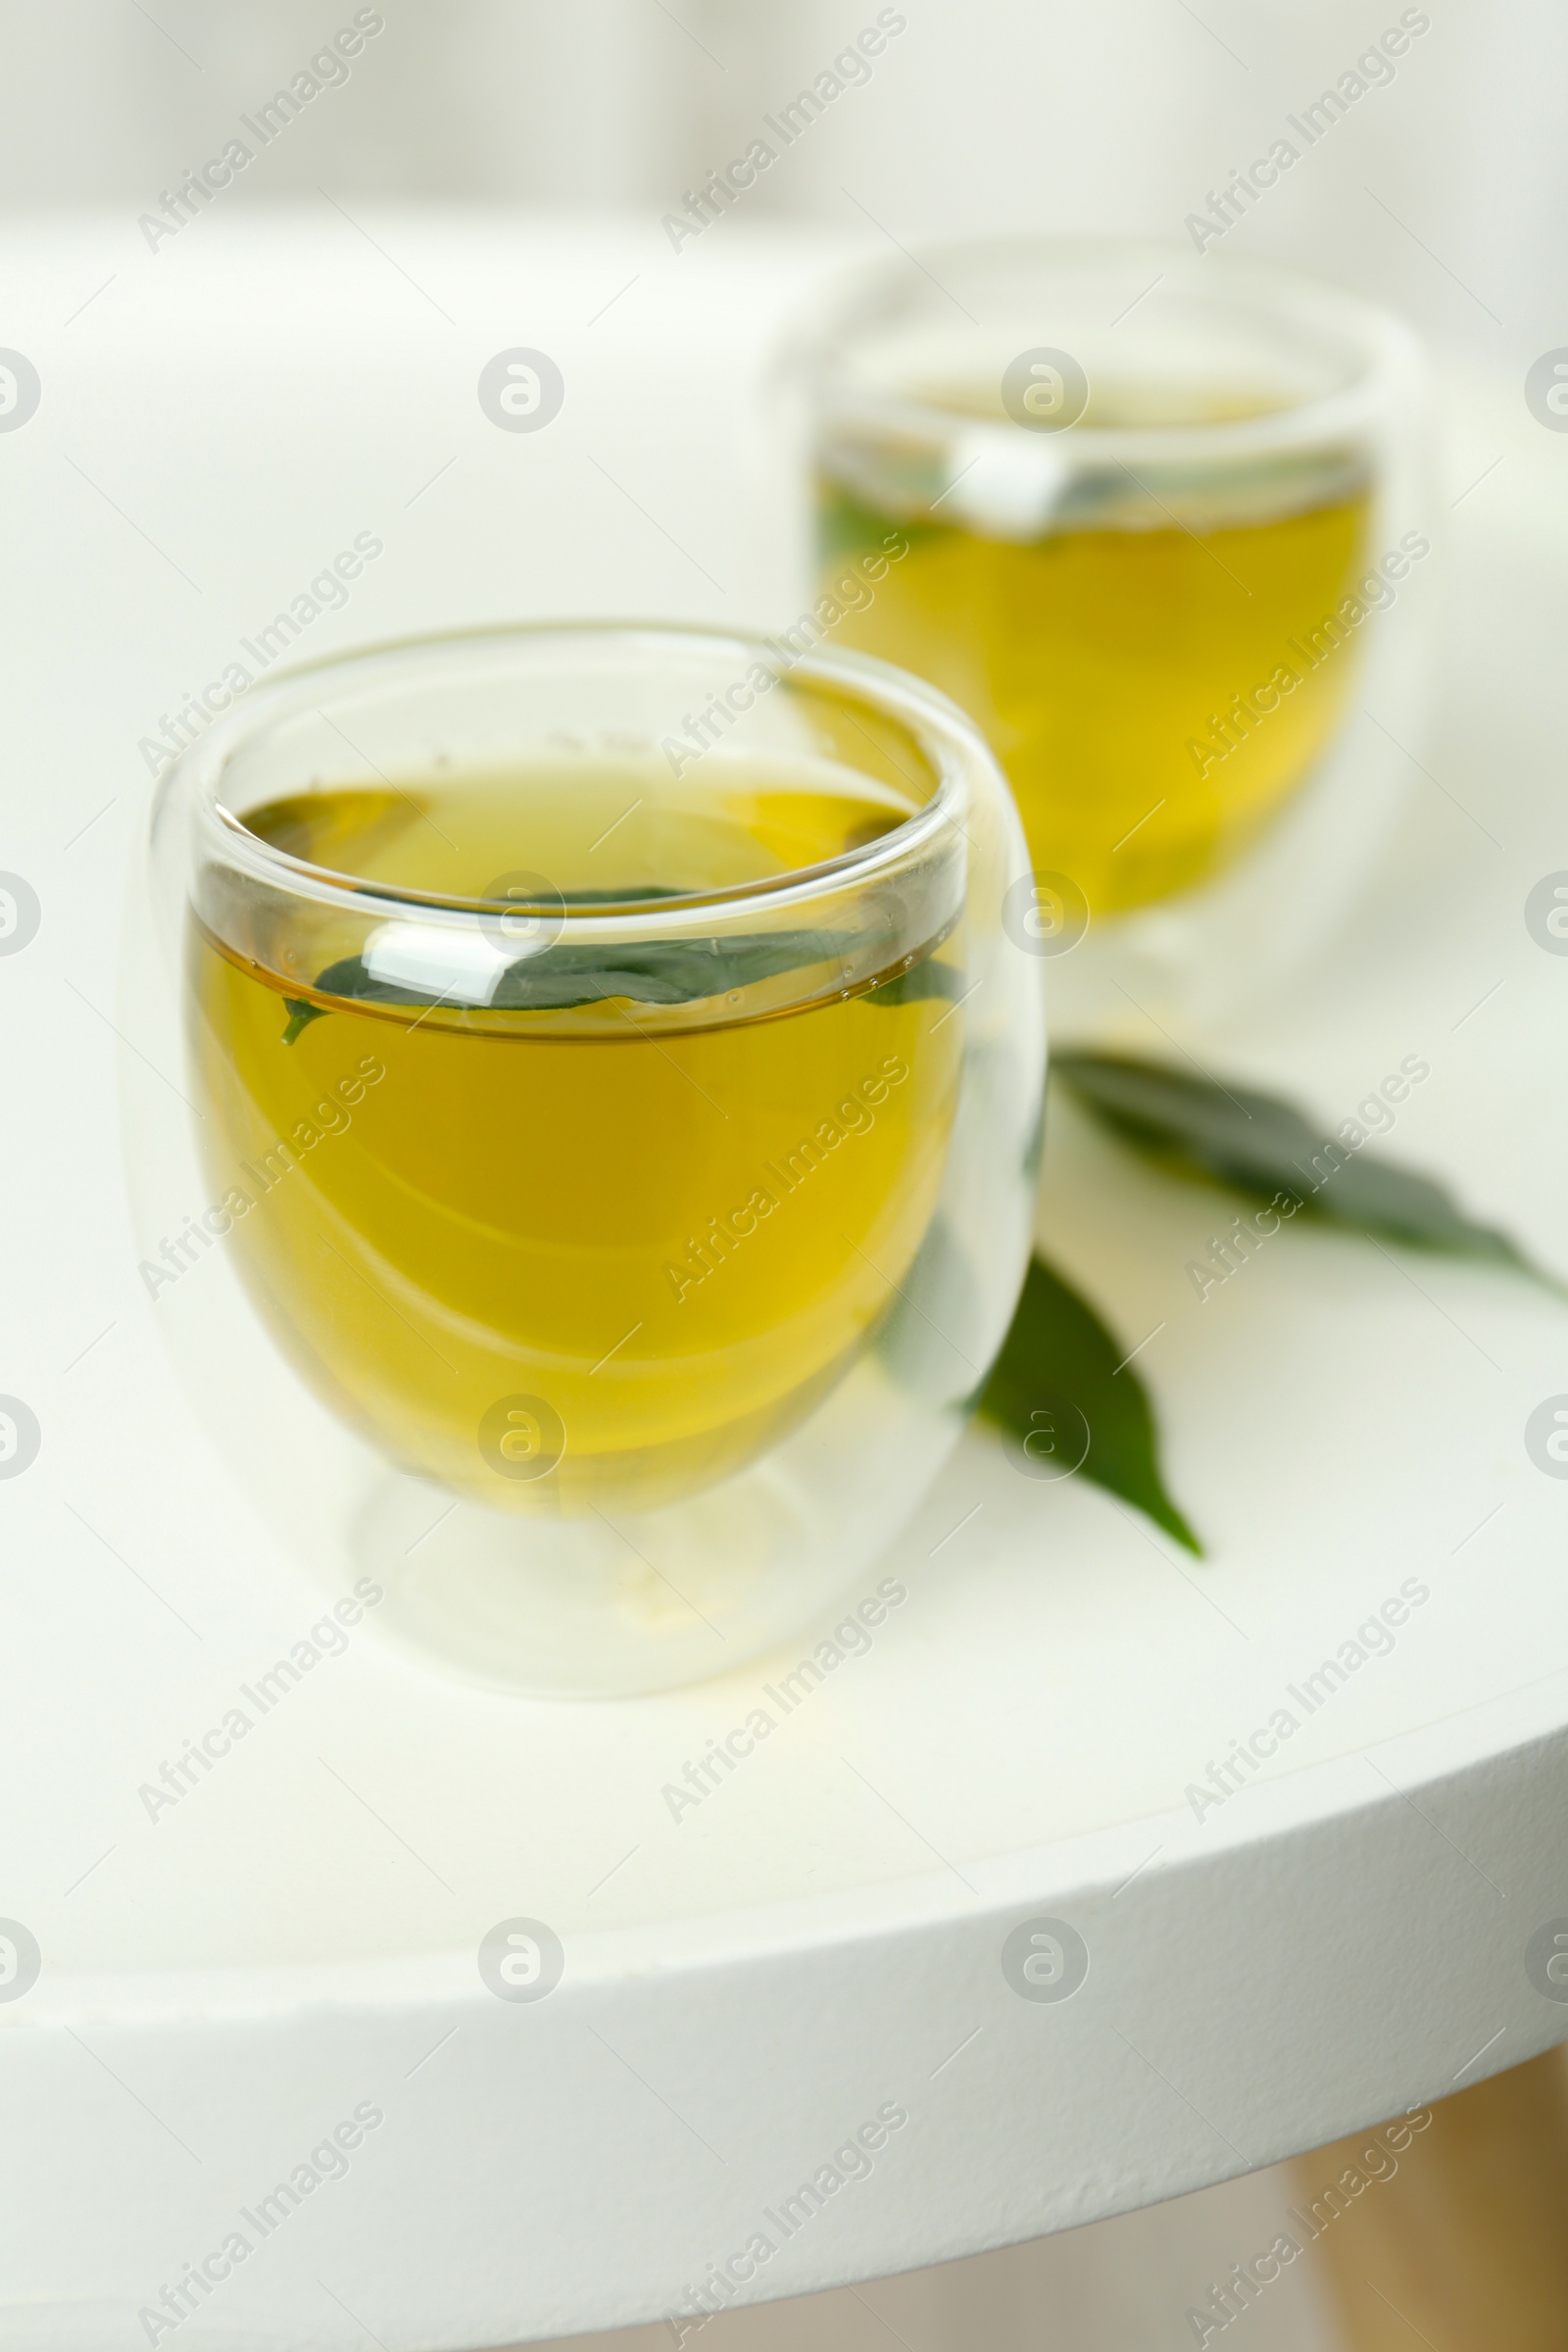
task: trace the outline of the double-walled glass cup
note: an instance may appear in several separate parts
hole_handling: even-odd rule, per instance
[[[818,528],[817,613],[833,639],[898,662],[943,687],[985,731],[1016,795],[1041,881],[1041,925],[1058,954],[1088,942],[1061,978],[1053,1030],[1096,1021],[1141,962],[1178,998],[1224,1012],[1309,947],[1347,901],[1410,772],[1406,719],[1415,687],[1408,617],[1421,597],[1434,539],[1419,490],[1420,370],[1409,333],[1371,305],[1285,270],[1210,251],[1126,243],[1001,241],[881,261],[841,280],[801,326],[790,371],[807,395]],[[1346,722],[1368,707],[1382,728]]]
[[[872,1563],[934,1476],[1004,1334],[1027,1258],[1044,1071],[1040,962],[1015,915],[1029,861],[1007,791],[973,726],[932,689],[869,660],[679,628],[561,626],[490,630],[364,653],[257,687],[179,760],[159,791],[151,856],[167,981],[136,1017],[182,1063],[192,1118],[130,1083],[145,1282],[203,1400],[299,1547],[347,1588],[368,1576],[384,1594],[375,1622],[482,1680],[561,1694],[645,1689],[723,1670],[794,1630]]]

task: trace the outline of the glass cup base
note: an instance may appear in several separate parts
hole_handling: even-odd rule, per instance
[[[346,1531],[351,1569],[381,1587],[374,1631],[394,1646],[466,1681],[515,1695],[565,1699],[636,1696],[727,1674],[792,1639],[831,1610],[885,1541],[885,1527],[871,1513],[856,1513],[846,1481],[822,1479],[824,1438],[843,1463],[859,1449],[845,1438],[857,1423],[871,1444],[887,1403],[867,1396],[865,1366],[826,1407],[832,1426],[699,1494],[651,1512],[562,1518],[513,1516],[461,1497],[428,1480],[394,1474],[379,1478]],[[893,1491],[951,1447],[960,1428],[956,1414],[931,1411],[882,1464],[881,1491]],[[823,1498],[835,1487],[841,1505],[824,1511]]]

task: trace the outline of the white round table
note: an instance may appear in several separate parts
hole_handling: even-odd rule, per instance
[[[1211,1547],[1200,1564],[1083,1480],[1042,1486],[973,1434],[879,1574],[906,1592],[870,1640],[787,1709],[770,1703],[797,1653],[640,1701],[553,1706],[475,1691],[407,1664],[363,1620],[207,1769],[193,1743],[322,1618],[322,1599],[246,1511],[176,1386],[128,1238],[115,1124],[117,917],[151,789],[141,743],[363,531],[385,549],[298,652],[499,614],[646,612],[774,622],[794,610],[805,529],[757,380],[781,312],[836,247],[734,224],[674,257],[653,227],[344,215],[326,203],[282,219],[219,208],[153,255],[120,219],[12,233],[5,337],[39,368],[39,413],[0,446],[7,729],[0,861],[37,891],[39,934],[0,966],[7,1072],[1,1389],[37,1414],[38,1459],[0,1487],[0,1911],[37,1938],[38,1982],[0,2007],[0,2330],[8,2346],[472,2347],[662,2317],[715,2273],[735,2304],[873,2278],[1167,2199],[1480,2079],[1563,2037],[1568,2014],[1526,1971],[1530,1936],[1568,1907],[1568,1487],[1528,1458],[1525,1418],[1568,1384],[1568,1306],[1521,1278],[1298,1227],[1202,1304],[1182,1271],[1230,1204],[1154,1175],[1057,1104],[1042,1231],[1138,1355],[1161,1421],[1169,1481]],[[1211,1041],[1227,1071],[1295,1093],[1335,1123],[1407,1054],[1431,1063],[1389,1142],[1561,1270],[1568,1113],[1561,1064],[1568,967],[1525,931],[1527,890],[1565,862],[1557,716],[1567,444],[1535,425],[1516,391],[1458,386],[1433,542],[1448,594],[1441,725],[1378,886],[1293,1012]],[[548,434],[497,432],[474,397],[480,367],[512,345],[554,354],[568,399]],[[521,1917],[560,1936],[564,1974],[545,2000],[497,1999],[477,1966],[486,1932]],[[665,1793],[759,1703],[775,1733],[695,1804]]]

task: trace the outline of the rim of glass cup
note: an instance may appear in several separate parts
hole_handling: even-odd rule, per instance
[[[957,431],[1040,444],[1040,435],[1011,418],[979,416],[853,379],[853,354],[875,330],[877,302],[906,287],[920,287],[929,302],[946,292],[938,273],[944,268],[1007,268],[1021,275],[1045,266],[1120,268],[1141,261],[1168,280],[1179,278],[1200,289],[1205,277],[1235,291],[1232,305],[1354,344],[1363,363],[1351,381],[1261,414],[1204,423],[1066,426],[1049,436],[1052,447],[1085,466],[1108,460],[1190,463],[1271,455],[1362,432],[1386,408],[1398,379],[1419,361],[1420,343],[1400,318],[1348,290],[1284,265],[1245,255],[1200,255],[1176,242],[1105,238],[999,237],[919,247],[904,258],[881,257],[837,274],[830,287],[825,319],[816,293],[817,322],[794,336],[796,366],[822,412],[849,420],[875,420],[933,439]]]
[[[479,924],[493,921],[498,901],[368,881],[295,857],[254,833],[220,798],[230,761],[270,727],[317,705],[324,683],[363,685],[408,664],[490,647],[526,652],[578,645],[654,649],[726,650],[773,671],[776,684],[811,683],[904,724],[930,764],[937,783],[929,799],[888,833],[827,860],[710,891],[588,904],[508,898],[508,914],[543,913],[583,933],[613,937],[686,927],[695,908],[788,906],[876,878],[961,822],[963,796],[978,770],[1002,776],[982,736],[959,707],[922,679],[868,655],[815,647],[785,662],[762,631],[706,628],[700,624],[612,618],[510,622],[410,635],[328,656],[260,682],[172,761],[160,783],[152,818],[154,833],[187,791],[194,796],[194,818],[208,848],[256,879],[325,905],[366,912],[414,908],[425,915]]]

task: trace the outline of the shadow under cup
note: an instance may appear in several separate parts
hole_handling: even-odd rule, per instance
[[[180,935],[182,1023],[209,1232],[250,1305],[190,1361],[202,1389],[253,1369],[264,1325],[275,1367],[255,1381],[261,1457],[294,1464],[292,1535],[374,1574],[391,1597],[381,1622],[486,1680],[560,1691],[643,1688],[733,1664],[811,1612],[884,1544],[934,1474],[1004,1334],[1026,1257],[1044,1050],[1034,963],[1001,928],[1002,897],[1027,863],[1005,789],[969,726],[925,688],[854,657],[782,658],[762,641],[651,629],[510,630],[383,650],[277,681],[189,753],[164,789],[155,828],[165,930]]]

